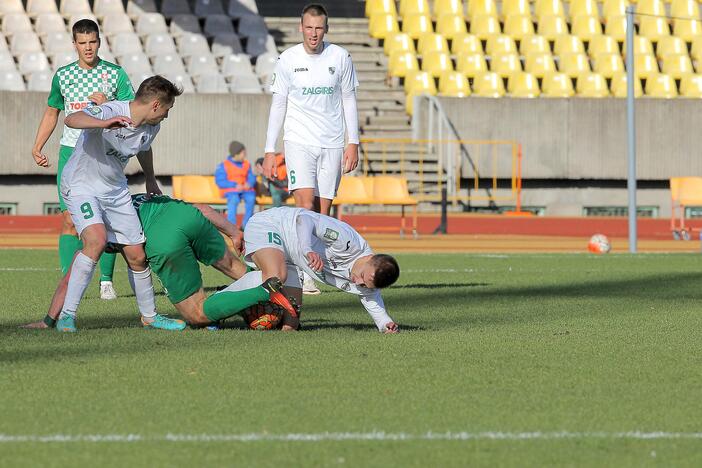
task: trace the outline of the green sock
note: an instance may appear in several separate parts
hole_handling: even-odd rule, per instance
[[[116,254],[112,253],[108,253],[104,252],[101,256],[99,261],[99,265],[101,274],[100,277],[100,281],[112,281],[113,275],[116,259]]]
[[[250,306],[269,299],[269,292],[261,286],[258,286],[253,288],[239,291],[231,291],[223,290],[208,297],[204,302],[203,309],[205,316],[214,322],[230,317],[240,312]]]
[[[62,274],[66,275],[70,269],[71,263],[76,252],[82,249],[82,243],[78,237],[70,234],[62,234],[59,238],[59,254],[60,266]]]

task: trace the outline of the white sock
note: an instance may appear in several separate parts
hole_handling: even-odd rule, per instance
[[[148,266],[144,271],[134,271],[128,268],[128,275],[130,284],[135,294],[139,310],[143,318],[149,319],[156,316],[154,291],[151,279],[151,271]]]
[[[249,272],[223,290],[217,292],[232,292],[244,290],[254,288],[261,285],[263,281],[262,278],[262,272],[258,270],[253,271]]]
[[[80,251],[76,256],[71,267],[70,274],[71,275],[67,286],[67,291],[61,313],[75,318],[78,306],[93,276],[97,263]]]

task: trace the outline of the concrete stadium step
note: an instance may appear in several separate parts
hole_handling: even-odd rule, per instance
[[[370,100],[364,101],[359,100],[357,103],[358,110],[366,112],[371,111],[375,111],[379,113],[385,111],[390,111],[394,112],[400,109],[404,111],[404,106],[394,101],[374,101]]]
[[[387,124],[368,124],[363,126],[364,132],[368,132],[368,133],[384,131],[387,132],[401,132],[411,130],[407,122],[401,122],[403,123]]]
[[[405,127],[410,124],[410,120],[408,116],[404,115],[394,114],[396,115],[387,115],[370,117],[366,124],[366,129],[368,125],[404,125]]]
[[[408,127],[407,130],[401,131],[382,131],[364,132],[362,135],[363,138],[380,139],[395,138],[410,139],[412,135],[411,127]]]
[[[373,101],[381,99],[390,100],[390,99],[402,102],[404,103],[405,95],[404,91],[400,90],[394,90],[390,89],[375,91],[377,90],[369,91],[365,91],[361,85],[357,94],[357,100],[360,101],[372,100]]]

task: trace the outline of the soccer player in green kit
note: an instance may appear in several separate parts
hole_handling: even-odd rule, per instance
[[[237,255],[241,250],[242,232],[224,217],[207,205],[194,205],[162,195],[149,197],[145,194],[132,195],[132,202],[137,212],[146,237],[145,251],[150,267],[160,280],[170,301],[186,321],[196,327],[208,325],[215,321],[205,318],[205,311],[215,309],[240,310],[239,297],[234,300],[226,295],[214,295],[207,297],[202,286],[202,278],[198,262],[212,267],[235,280],[241,278],[247,271],[245,264],[228,249],[221,234],[231,238]],[[55,325],[65,297],[69,277],[67,274],[62,280],[52,300],[47,316],[41,321],[28,324],[23,327],[33,329],[50,328]],[[284,301],[272,281],[265,286],[262,297],[249,298],[246,294],[244,300],[252,299],[252,304],[259,300]]]
[[[74,24],[72,30],[74,44],[79,60],[58,69],[54,75],[47,108],[39,126],[32,152],[35,162],[42,167],[50,167],[49,159],[41,151],[55,129],[60,111],[64,111],[67,117],[72,113],[94,105],[99,105],[112,100],[128,101],[134,99],[134,92],[126,72],[119,66],[100,59],[98,55],[100,44],[98,25],[93,20],[83,19]],[[72,154],[81,131],[64,126],[61,142],[57,173],[58,194],[63,221],[59,243],[59,254],[61,270],[65,275],[76,252],[81,249],[82,245],[61,194],[60,184],[63,168]],[[112,283],[112,279],[116,256],[105,252],[100,259],[101,280],[100,295],[102,299],[115,299],[116,295]]]

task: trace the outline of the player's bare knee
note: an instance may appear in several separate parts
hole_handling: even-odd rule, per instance
[[[132,270],[137,271],[143,271],[147,266],[146,255],[143,248],[143,245],[136,246],[125,246],[123,250],[123,254],[127,263]]]

